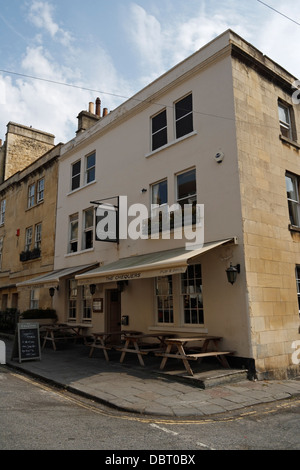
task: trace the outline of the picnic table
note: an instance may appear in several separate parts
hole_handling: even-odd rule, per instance
[[[166,347],[165,351],[157,352],[155,356],[162,356],[163,358],[160,367],[161,371],[165,366],[168,359],[169,358],[181,359],[189,375],[194,375],[189,363],[190,360],[201,360],[205,357],[211,356],[216,357],[225,368],[229,368],[228,362],[225,356],[231,354],[231,351],[222,351],[218,350],[218,345],[222,337],[216,336],[198,335],[200,336],[188,337],[181,337],[165,338]],[[193,352],[189,351],[191,344],[196,342],[204,342],[199,352]],[[208,348],[211,342],[215,349],[209,351]],[[175,352],[171,349],[175,347]]]
[[[120,360],[121,364],[122,363],[127,353],[133,353],[137,355],[140,365],[145,366],[142,355],[146,355],[150,352],[154,352],[163,351],[166,347],[166,340],[171,334],[155,333],[149,334],[127,334],[125,340],[125,345],[121,348],[117,349],[122,352]],[[143,344],[143,340],[147,339],[152,338],[158,340],[158,346],[151,347],[146,344]]]
[[[68,340],[73,340],[76,342],[77,339],[82,339],[86,340],[86,335],[85,333],[91,326],[87,324],[75,324],[60,323],[62,324],[48,325],[43,326],[43,328],[46,333],[43,338],[43,342],[42,349],[43,349],[47,341],[51,342],[54,350],[56,350],[56,342],[63,340],[67,341]]]
[[[116,337],[119,337],[119,344],[121,341],[122,335],[125,339],[129,334],[136,334],[140,333],[135,331],[129,330],[117,330],[119,331],[101,332],[96,332],[92,333],[93,338],[93,342],[90,346],[90,350],[89,357],[92,357],[95,348],[102,349],[106,360],[109,361],[109,357],[107,351],[112,349],[116,349],[122,345],[118,344],[115,346],[114,341]]]

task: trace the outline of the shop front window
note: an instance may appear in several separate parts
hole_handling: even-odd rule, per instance
[[[181,291],[183,307],[184,319],[184,324],[203,324],[204,322],[203,296],[202,291],[202,274],[201,265],[190,265],[185,273],[181,275]]]
[[[173,323],[174,319],[173,314],[173,295],[172,276],[162,276],[156,278],[156,293],[157,315],[157,323]]]

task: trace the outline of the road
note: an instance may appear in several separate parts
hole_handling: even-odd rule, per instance
[[[197,452],[207,450],[300,450],[300,398],[296,398],[248,408],[239,412],[222,414],[203,418],[163,418],[122,413],[98,403],[50,386],[4,367],[0,367],[0,450],[102,450],[102,458],[122,458],[122,451],[140,451],[144,450],[175,454],[180,451],[191,459],[190,465],[194,464],[192,456]],[[129,462],[132,467],[139,467],[133,462]]]

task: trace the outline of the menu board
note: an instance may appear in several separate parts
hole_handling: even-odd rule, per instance
[[[12,355],[12,360],[18,356],[19,362],[26,360],[41,359],[40,342],[39,327],[39,323],[18,323]]]

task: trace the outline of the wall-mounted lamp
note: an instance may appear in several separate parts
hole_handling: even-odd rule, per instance
[[[142,188],[141,191],[141,193],[143,193],[147,192],[147,189],[146,188]]]
[[[237,266],[232,266],[232,263],[230,263],[230,267],[226,269],[227,278],[229,283],[234,284],[236,280],[238,272],[239,274],[240,272],[240,264],[235,265]]]
[[[94,295],[96,290],[96,285],[94,284],[90,284],[90,287],[89,285],[91,295]]]
[[[55,292],[55,288],[58,292],[59,288],[59,286],[55,287],[57,288],[51,287],[49,289],[49,293],[51,297],[53,297]]]
[[[128,286],[128,280],[123,280],[125,281],[117,281],[117,287],[119,292],[122,292],[123,291],[125,286]]]

